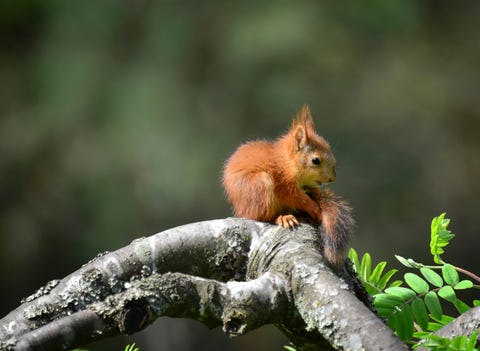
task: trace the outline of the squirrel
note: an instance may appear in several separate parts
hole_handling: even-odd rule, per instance
[[[325,260],[334,266],[338,266],[343,262],[345,249],[348,243],[350,228],[353,223],[350,208],[332,192],[323,188],[323,184],[334,181],[336,177],[335,168],[336,162],[331,149],[326,140],[316,134],[309,106],[305,104],[295,116],[291,127],[287,133],[274,141],[250,141],[240,146],[225,163],[222,181],[226,195],[233,208],[235,216],[277,224],[285,228],[293,228],[299,224],[299,220],[318,226]]]

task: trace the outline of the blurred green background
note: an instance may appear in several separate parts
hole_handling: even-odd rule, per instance
[[[67,275],[101,251],[118,249],[139,236],[148,235],[178,225],[231,215],[219,181],[223,162],[242,141],[257,138],[275,138],[289,127],[292,116],[303,103],[310,103],[318,131],[330,142],[337,157],[337,180],[332,187],[353,205],[357,224],[352,244],[359,252],[369,251],[376,261],[384,258],[394,263],[393,253],[428,260],[429,225],[432,217],[445,211],[452,220],[451,228],[457,235],[444,258],[479,273],[477,228],[480,167],[480,2],[396,0],[342,1],[226,1],[44,1],[8,0],[0,2],[0,280],[0,315],[4,315],[46,281]],[[241,338],[229,339],[218,330],[212,332],[196,322],[162,318],[142,333],[89,346],[90,350],[120,350],[128,342],[136,341],[142,350],[280,350],[286,339],[271,326]]]

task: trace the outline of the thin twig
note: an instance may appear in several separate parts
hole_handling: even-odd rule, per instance
[[[457,271],[466,275],[470,277],[480,283],[480,277],[469,271],[459,267],[455,266],[454,267]]]

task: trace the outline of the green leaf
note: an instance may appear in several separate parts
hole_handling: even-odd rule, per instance
[[[398,306],[400,306],[404,303],[396,303],[391,300],[382,300],[381,302],[375,303],[374,304],[374,305],[379,316],[388,318],[393,316],[397,310]]]
[[[473,287],[473,283],[469,280],[462,280],[453,287],[456,290],[461,290],[468,289]]]
[[[451,285],[455,285],[460,282],[459,281],[459,277],[458,273],[453,266],[449,264],[445,264],[442,268],[442,274],[444,279],[447,284]]]
[[[433,334],[429,334],[431,335],[427,336],[424,343],[422,343],[422,346],[426,347],[432,350],[439,351],[460,351],[453,347],[452,346],[452,342],[453,340],[449,338],[440,336]]]
[[[426,294],[426,295],[424,299],[426,305],[430,313],[436,318],[440,319],[443,313],[442,312],[442,308],[439,301],[438,297],[436,293],[432,291],[431,291]]]
[[[399,280],[397,280],[393,282],[390,285],[390,287],[397,287],[402,285],[403,283],[403,281]]]
[[[439,217],[434,217],[431,223],[431,237],[430,244],[431,254],[433,255],[437,255],[437,245],[439,228],[441,220],[443,220],[445,213],[442,213]]]
[[[462,314],[466,312],[471,309],[470,306],[463,302],[462,300],[458,299],[453,303],[458,312]]]
[[[433,341],[437,343],[438,345],[442,345],[446,346],[450,344],[451,340],[447,338],[433,334],[430,334],[427,339],[430,341]]]
[[[422,299],[418,298],[415,298],[412,303],[412,310],[416,321],[421,328],[423,330],[427,330],[428,326],[429,319],[427,313],[425,305]]]
[[[449,242],[455,235],[448,230],[447,228],[451,220],[445,218],[445,212],[439,216],[433,219],[431,225],[431,236],[430,245],[431,253],[434,257],[434,262],[438,264],[442,264],[443,263],[440,257],[440,255],[444,253],[443,247],[447,246]]]
[[[404,300],[400,297],[393,295],[386,294],[382,293],[383,294],[379,294],[375,295],[374,304],[375,308],[389,308],[393,310],[396,307],[403,304]]]
[[[415,332],[413,333],[413,337],[419,339],[423,339],[429,336],[432,333],[423,331],[421,332]]]
[[[435,332],[442,328],[444,325],[437,323],[433,322],[429,322],[431,323],[428,323],[428,327],[427,330],[434,332]]]
[[[377,285],[377,286],[380,290],[384,290],[387,285],[389,281],[398,270],[394,269],[393,269],[391,270],[390,270],[381,277]]]
[[[383,307],[375,306],[376,311],[379,316],[382,317],[389,317],[393,314],[395,307]],[[393,330],[393,327],[392,328]]]
[[[454,337],[451,342],[451,347],[455,348],[460,350],[465,347],[467,340],[466,336],[456,336],[458,337]]]
[[[387,323],[388,327],[392,330],[396,330],[395,329],[396,318],[394,313],[392,313],[385,317],[387,317]]]
[[[432,317],[433,320],[441,324],[441,325],[445,325],[449,323],[455,319],[456,318],[446,315],[442,314],[440,318],[437,318],[433,316]]]
[[[399,255],[395,255],[395,258],[403,265],[409,268],[413,268],[410,264],[407,259]]]
[[[473,306],[475,307],[480,306],[480,300],[474,299],[473,302]]]
[[[385,289],[385,293],[396,296],[400,297],[404,301],[410,300],[416,296],[416,293],[412,290],[408,288],[402,287],[392,287]]]
[[[290,346],[285,345],[282,347],[288,351],[296,351],[296,350],[295,348]]]
[[[433,285],[437,287],[442,287],[443,285],[443,280],[441,276],[433,270],[429,268],[425,267],[424,267],[420,269],[420,271],[427,281]]]
[[[408,304],[395,314],[395,330],[399,336],[403,341],[407,341],[411,340],[414,330],[414,325],[413,321],[414,319],[412,309]]]
[[[407,259],[399,255],[395,255],[396,259],[403,265],[409,268],[418,268],[418,264],[416,264],[416,262],[411,259]]]
[[[423,279],[417,275],[413,273],[407,273],[403,276],[407,284],[414,290],[418,293],[420,294],[425,293],[429,290],[429,286],[427,282]]]
[[[362,258],[361,263],[360,270],[361,268],[360,275],[360,276],[363,281],[367,281],[367,280],[371,273],[371,258],[369,253],[365,253]]]
[[[133,343],[130,345],[127,344],[124,350],[125,351],[139,351],[139,348],[136,348],[135,345],[137,344]]]
[[[372,273],[368,279],[371,283],[376,285],[380,279],[381,275],[382,274],[384,269],[386,266],[387,262],[383,261],[379,263],[378,263],[374,269]]]
[[[455,292],[451,286],[444,286],[439,290],[437,294],[444,299],[452,303],[455,303],[457,299]]]
[[[478,335],[478,331],[474,331],[468,340],[465,350],[466,351],[474,351],[477,340]]]

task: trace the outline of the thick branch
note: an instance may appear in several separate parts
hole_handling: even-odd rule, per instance
[[[304,224],[294,231],[259,222],[230,218],[225,220],[208,221],[175,228],[149,237],[136,240],[124,248],[98,257],[62,280],[51,282],[0,321],[0,349],[25,350],[49,350],[75,347],[106,336],[135,332],[143,328],[160,316],[185,317],[201,321],[210,327],[222,326],[227,333],[238,335],[264,324],[275,323],[296,345],[298,350],[318,350],[329,344],[341,350],[356,350],[360,348],[371,350],[402,350],[407,348],[386,327],[380,320],[351,293],[351,280],[339,278],[322,260],[318,229]]]
[[[462,335],[471,335],[475,331],[480,331],[480,306],[471,309],[460,316],[444,327],[439,330],[436,334],[445,337],[451,338],[455,336]]]
[[[283,280],[268,272],[258,279],[247,282],[229,282],[225,283],[191,276],[180,273],[167,273],[162,275],[155,273],[147,277],[137,279],[131,282],[128,289],[108,297],[103,301],[92,304],[89,308],[52,322],[35,330],[26,333],[20,337],[14,350],[39,350],[58,349],[58,344],[64,348],[72,348],[81,344],[87,340],[91,341],[120,332],[130,334],[137,332],[161,316],[192,318],[201,321],[211,328],[223,325],[224,331],[232,335],[241,334],[275,320],[281,320],[289,304],[283,285]]]
[[[0,340],[8,340],[57,319],[85,309],[89,305],[128,288],[129,280],[142,276],[147,276],[151,273],[162,273],[173,271],[208,277],[222,281],[244,278],[251,239],[258,227],[253,221],[240,221],[232,219],[196,223],[176,228],[144,238],[134,240],[130,245],[113,252],[100,255],[78,270],[60,281],[52,281],[31,296],[25,299],[23,304],[0,321]]]

